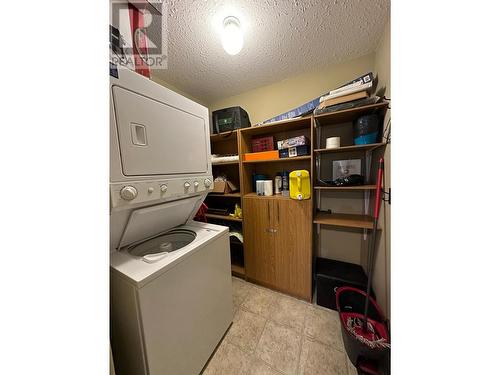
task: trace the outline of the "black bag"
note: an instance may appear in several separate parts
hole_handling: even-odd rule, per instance
[[[232,131],[238,129],[244,128],[250,126],[250,121],[247,112],[239,106],[237,107],[232,107],[219,110],[212,112],[213,129],[213,133],[217,134],[228,131]]]

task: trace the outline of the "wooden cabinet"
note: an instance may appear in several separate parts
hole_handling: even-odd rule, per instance
[[[248,215],[249,219],[244,228],[245,253],[246,273],[249,278],[271,285],[275,285],[276,276],[275,271],[275,242],[272,230],[273,204],[269,199],[245,198],[245,215]]]
[[[312,277],[311,272],[312,253],[311,238],[311,211],[312,200],[298,201],[278,196],[268,197],[244,197],[245,217],[249,218],[245,223],[244,229],[246,265],[247,277],[257,282],[303,299],[310,300],[312,291],[311,286]]]
[[[312,200],[300,201],[289,199],[284,200],[275,200],[275,206],[277,210],[275,228],[277,229],[276,236],[277,243],[276,246],[279,250],[276,254],[277,287],[297,296],[309,300],[312,292],[311,287],[312,273],[312,228],[311,224]]]

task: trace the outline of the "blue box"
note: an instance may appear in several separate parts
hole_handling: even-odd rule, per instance
[[[264,124],[293,118],[298,117],[313,111],[319,104],[320,97],[329,93],[326,93],[298,107],[267,120],[263,122]]]

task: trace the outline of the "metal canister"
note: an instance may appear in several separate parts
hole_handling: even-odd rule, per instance
[[[282,190],[282,176],[280,172],[278,172],[275,177],[274,192],[275,195],[281,194]]]
[[[284,171],[282,177],[282,190],[284,191],[288,191],[289,189],[289,175],[288,171]]]

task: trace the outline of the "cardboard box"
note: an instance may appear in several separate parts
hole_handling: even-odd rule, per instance
[[[244,161],[248,161],[267,160],[275,160],[279,159],[279,154],[278,150],[272,150],[274,151],[269,151],[252,153],[248,153],[244,154]]]
[[[225,194],[228,193],[232,193],[239,190],[239,187],[227,179],[226,181],[214,181],[214,188],[212,192],[215,193]]]
[[[320,96],[298,107],[267,120],[264,121],[263,124],[271,123],[273,122],[280,121],[297,117],[308,114],[314,110],[319,104],[320,98]],[[327,93],[323,95],[327,95]]]

